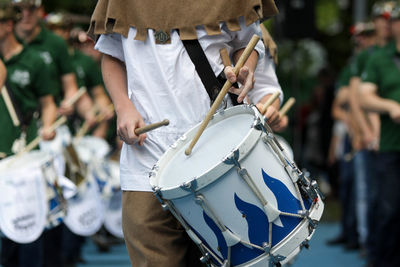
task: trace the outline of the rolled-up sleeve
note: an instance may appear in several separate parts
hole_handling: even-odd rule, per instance
[[[118,59],[123,62],[125,62],[124,51],[123,52],[122,40],[122,36],[119,34],[114,33],[112,34],[105,34],[101,35],[97,42],[96,41],[95,49],[103,53]]]
[[[256,69],[254,74],[255,80],[254,88],[248,93],[251,103],[257,104],[265,95],[272,94],[279,90],[280,94],[280,102],[283,103],[283,93],[280,85],[277,78],[273,61],[268,57],[264,57],[258,60]]]
[[[241,30],[235,32],[231,32],[232,35],[233,33],[233,37],[230,45],[234,48],[232,52],[234,53],[235,52],[240,49],[245,48],[253,36],[255,34],[256,34],[261,38],[262,34],[258,22],[256,22],[247,26],[242,16],[239,20]],[[263,44],[261,40],[257,43],[255,49],[258,53],[259,57],[259,59],[263,58],[265,55],[265,49]]]

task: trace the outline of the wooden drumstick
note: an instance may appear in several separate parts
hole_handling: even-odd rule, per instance
[[[7,109],[12,120],[14,126],[16,127],[20,126],[20,122],[18,118],[17,114],[15,110],[7,89],[4,85],[1,90],[1,94],[4,101]]]
[[[163,120],[163,121],[152,124],[147,125],[143,127],[135,129],[135,134],[138,135],[151,131],[160,127],[169,125],[169,120],[167,119]]]
[[[84,136],[89,130],[90,129],[90,125],[88,121],[85,121],[75,136],[76,138],[80,138]],[[105,114],[103,113],[99,113],[95,118],[95,122],[98,123],[102,122],[104,120],[105,116]],[[106,108],[109,109],[111,113],[111,111],[114,111],[114,107],[113,104],[111,104]],[[97,109],[97,107],[95,107],[94,110],[95,112]]]
[[[190,155],[195,145],[204,131],[212,117],[215,113],[222,102],[225,96],[232,85],[232,84],[228,79],[224,85],[214,102],[205,118],[199,128],[189,146],[185,151],[186,156]],[[235,75],[238,75],[239,71],[243,66],[254,49],[260,38],[258,35],[253,35],[253,36],[246,48],[240,57],[235,67],[234,66],[234,71]]]
[[[30,151],[36,147],[41,142],[43,138],[42,135],[38,135],[35,139],[30,142],[24,149],[17,154],[17,158],[18,157],[25,153]],[[49,131],[52,132],[54,131],[68,120],[66,116],[62,116],[54,122],[49,128]],[[67,105],[74,105],[75,102],[86,92],[86,88],[82,87],[76,94],[69,99],[67,101]]]
[[[266,111],[269,106],[280,96],[280,92],[278,91],[276,91],[264,104],[261,110],[261,113],[264,114],[265,114]]]
[[[296,101],[294,97],[292,97],[287,100],[287,101],[283,106],[279,112],[281,116],[287,115],[286,114],[295,103]]]
[[[221,50],[220,48],[220,55],[223,63],[225,67],[230,66],[232,66],[231,61],[229,57],[228,52],[226,48],[222,48]]]
[[[43,137],[40,135],[33,140],[20,152],[16,155],[18,156],[22,155],[22,154],[30,151],[36,147],[42,141]],[[57,120],[49,127],[49,131],[52,132],[62,125],[67,122],[67,118],[66,116],[62,116]]]
[[[79,98],[85,94],[87,90],[86,87],[82,86],[84,87],[82,87],[70,98],[66,100],[65,105],[70,106],[74,105],[74,104]]]

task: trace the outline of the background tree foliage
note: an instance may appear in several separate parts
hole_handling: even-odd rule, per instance
[[[79,1],[75,0],[64,0],[60,1],[50,0],[43,0],[43,3],[46,8],[46,12],[50,12],[59,11],[61,10],[79,14],[91,15],[97,2],[97,0],[83,0]]]

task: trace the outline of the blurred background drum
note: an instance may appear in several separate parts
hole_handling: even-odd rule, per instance
[[[46,191],[46,181],[56,178],[54,177],[46,177],[54,174],[54,168],[53,159],[51,155],[45,152],[39,151],[32,151],[19,156],[12,156],[0,161],[0,229],[6,237],[18,243],[30,243],[36,240],[42,233],[45,227],[48,216],[48,201]]]

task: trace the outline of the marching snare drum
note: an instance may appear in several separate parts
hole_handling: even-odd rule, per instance
[[[64,222],[69,229],[74,233],[81,236],[89,236],[95,234],[103,224],[104,220],[104,210],[97,182],[95,181],[93,177],[89,175],[83,185],[79,186],[75,195],[67,200],[67,213],[64,219]]]
[[[48,179],[54,177],[45,177],[54,171],[53,158],[47,153],[39,151],[31,151],[19,157],[15,156],[8,157],[0,162],[0,229],[8,238],[18,243],[30,243],[36,240],[40,236],[44,229],[47,221],[48,211],[48,202],[46,196],[46,183]]]
[[[323,211],[324,205],[319,196],[317,185],[302,174],[293,161],[286,156],[263,117],[254,106],[240,105],[215,114],[190,156],[186,156],[184,151],[195,134],[199,125],[191,129],[166,151],[150,173],[150,182],[157,196],[164,207],[172,212],[204,254],[204,259],[214,266],[267,266],[272,263],[277,265],[289,261],[301,247],[305,245],[313,233]]]
[[[68,126],[64,125],[63,125],[56,129],[56,136],[53,140],[45,141],[43,139],[40,143],[40,150],[45,151],[53,155],[54,157],[54,164],[59,175],[65,175],[65,160],[63,154],[64,147],[71,143],[71,135],[69,131]]]
[[[103,161],[105,156],[110,150],[110,146],[103,139],[90,136],[83,136],[85,137],[73,139],[73,143],[80,161],[84,162],[86,179],[81,183],[77,185],[77,194],[71,198],[67,200],[67,214],[64,221],[67,227],[75,234],[83,236],[89,236],[95,234],[103,224],[104,220],[104,209],[99,186],[102,186],[101,176],[97,175],[101,166],[99,162]]]
[[[111,149],[110,146],[104,139],[92,136],[85,136],[80,138],[76,138],[72,141],[80,158],[85,164],[89,164],[93,159],[101,159],[105,158],[108,153],[109,153]]]
[[[109,160],[107,166],[108,171],[109,175],[109,179],[103,190],[103,196],[106,196],[107,201],[105,202],[106,206],[104,226],[112,235],[119,238],[123,238],[122,223],[122,192],[120,187],[119,170],[119,163],[111,160]]]

